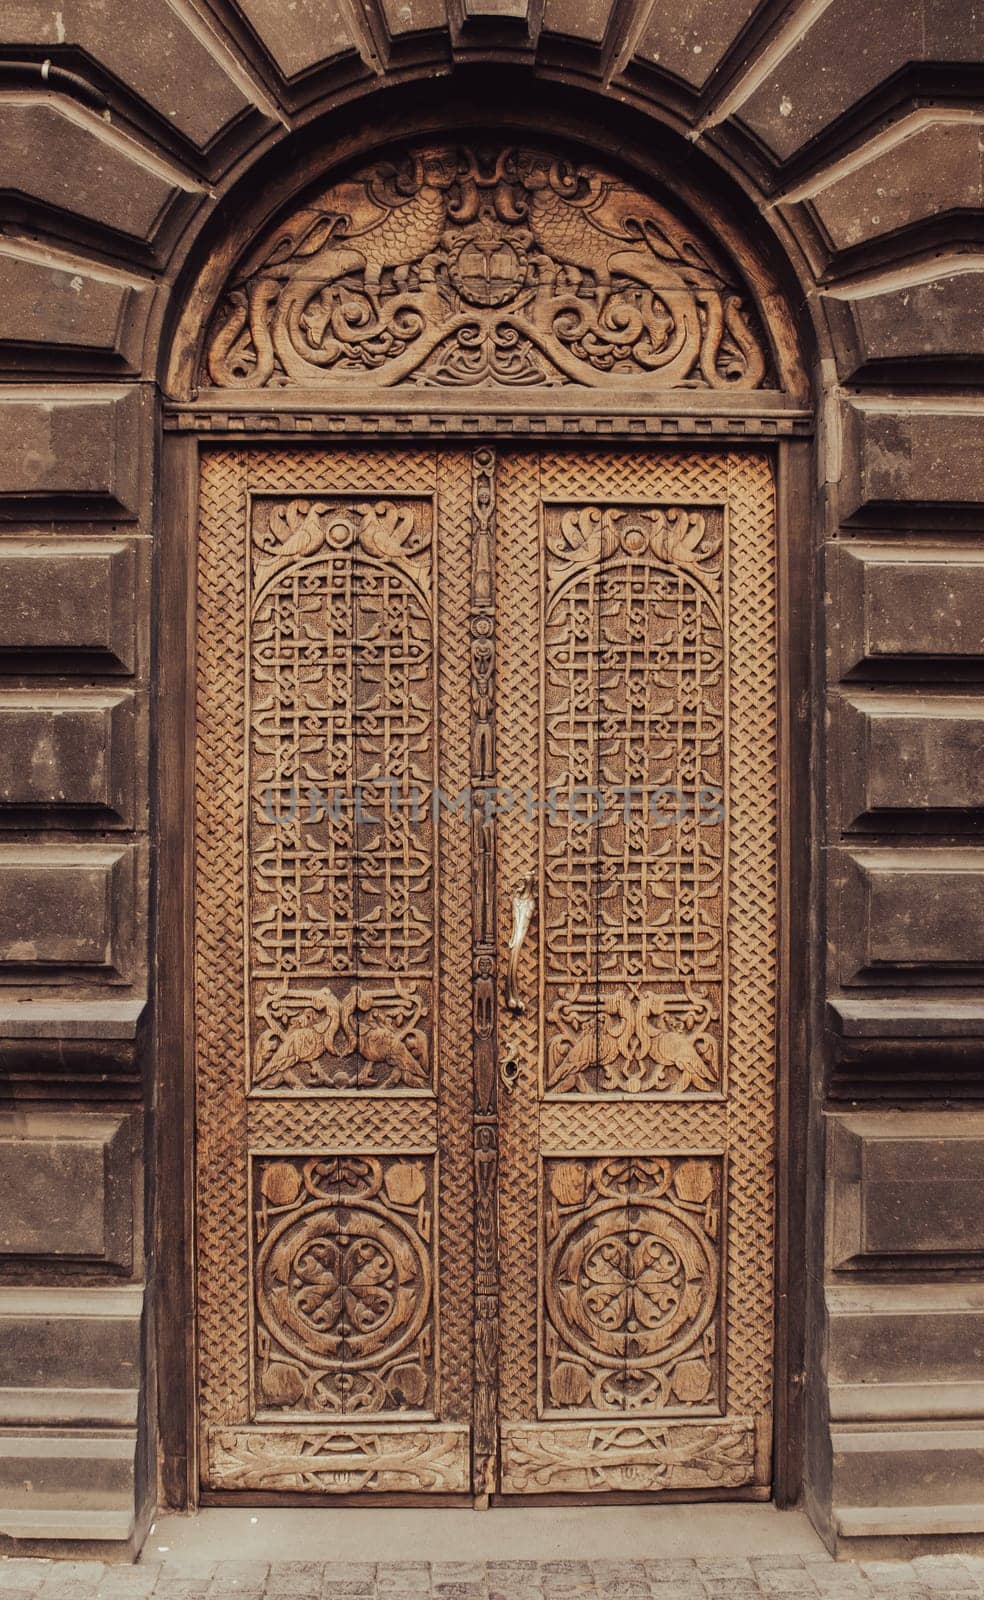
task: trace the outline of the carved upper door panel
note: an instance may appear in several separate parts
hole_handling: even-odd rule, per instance
[[[201,382],[223,388],[334,387],[354,393],[368,386],[416,385],[450,389],[482,385],[522,389],[533,387],[757,389],[772,381],[765,337],[738,269],[660,200],[596,163],[531,146],[499,143],[413,145],[337,180],[273,227],[229,279],[208,333]]]

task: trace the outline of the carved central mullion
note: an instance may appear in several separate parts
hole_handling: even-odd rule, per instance
[[[472,566],[470,608],[471,674],[471,734],[470,779],[473,850],[473,1134],[475,1197],[475,1331],[473,1488],[476,1495],[488,1495],[496,1488],[498,1452],[499,1285],[498,1196],[499,1145],[497,1079],[497,946],[494,806],[488,802],[495,793],[495,646],[494,567],[496,451],[482,446],[472,455]]]

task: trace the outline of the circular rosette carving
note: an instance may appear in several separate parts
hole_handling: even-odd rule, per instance
[[[450,282],[467,303],[483,307],[501,306],[513,301],[525,285],[529,269],[528,261],[518,242],[514,243],[500,233],[481,231],[461,237],[451,245],[448,255],[448,274]]]
[[[427,1318],[431,1293],[431,1270],[424,1246],[400,1218],[368,1203],[356,1205],[314,1204],[280,1218],[263,1242],[256,1264],[258,1310],[265,1327],[282,1348],[309,1364],[342,1362],[351,1369],[391,1360],[416,1338]]]
[[[690,1221],[657,1202],[627,1207],[614,1200],[594,1208],[587,1218],[574,1216],[562,1227],[551,1249],[547,1275],[551,1317],[557,1329],[570,1348],[596,1365],[619,1367],[658,1362],[663,1365],[687,1351],[707,1328],[715,1310],[718,1282],[717,1264],[708,1240]]]

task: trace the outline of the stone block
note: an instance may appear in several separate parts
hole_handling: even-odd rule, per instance
[[[133,1190],[131,1137],[128,1117],[55,1111],[0,1114],[0,1257],[82,1261],[104,1267],[129,1271],[133,1256]],[[18,1386],[26,1384],[29,1361],[21,1370]],[[28,1357],[29,1344],[21,1343],[21,1354]]]
[[[135,518],[142,511],[144,469],[149,433],[149,398],[136,388],[108,387],[90,390],[64,386],[58,390],[6,389],[0,396],[0,497],[17,497],[14,505],[0,506],[0,514],[23,518],[25,500],[78,502],[84,515],[94,507],[124,518]]]
[[[76,258],[50,248],[10,239],[0,239],[0,343],[9,348],[0,352],[0,359],[15,367],[23,364],[23,352],[42,353],[49,367],[72,357],[114,365],[128,371],[139,371],[143,333],[152,297],[151,285],[114,269]]]
[[[918,1420],[984,1416],[984,1285],[960,1280],[942,1283],[895,1282],[829,1285],[826,1292],[828,1367],[831,1414],[834,1420]],[[842,1241],[850,1249],[858,1244],[856,1233]]]
[[[840,514],[845,519],[863,517],[870,520],[908,511],[913,507],[952,510],[984,503],[984,410],[960,409],[959,404],[914,401],[907,410],[899,409],[896,401],[847,405],[844,418],[844,471],[840,486]]]
[[[848,0],[833,0],[831,6],[793,13],[789,25],[790,47],[761,83],[757,82],[736,113],[778,159],[784,162],[816,138],[840,116],[912,61],[962,62],[977,59],[980,51],[980,24],[970,7],[947,0],[924,0],[900,7],[860,8]]]
[[[984,297],[984,274],[978,269],[963,269],[957,256],[947,268],[923,283],[904,280],[876,291],[834,290],[825,295],[825,305],[839,346],[841,377],[848,378],[863,374],[880,375],[889,369],[936,370],[947,376],[984,360],[984,321],[979,314]]]
[[[0,813],[30,809],[32,822],[59,822],[67,812],[73,825],[89,822],[103,826],[134,826],[139,774],[135,759],[135,700],[130,692],[41,691],[0,691]],[[141,761],[139,790],[143,795],[145,761]],[[145,822],[145,807],[141,805],[140,823]]]
[[[910,1112],[877,1112],[830,1116],[828,1123],[828,1261],[833,1270],[842,1271],[884,1266],[930,1266],[939,1258],[980,1257],[984,1250],[984,1209],[980,1204],[981,1173],[984,1167],[984,1114],[970,1110],[958,1112],[914,1110]]]
[[[828,546],[830,669],[833,680],[866,674],[932,671],[937,664],[949,668],[984,657],[984,551],[975,548],[864,543],[844,540]]]
[[[668,73],[698,90],[703,86],[741,30],[758,9],[755,0],[667,0],[667,3],[651,8],[635,52],[634,60]]]
[[[28,537],[0,540],[0,664],[10,669],[133,673],[137,664],[137,614],[138,544],[124,540],[97,538]]]
[[[114,233],[154,246],[167,224],[168,232],[181,222],[199,185],[125,135],[112,128],[97,114],[68,99],[21,94],[0,103],[0,189],[80,218]]]
[[[284,6],[279,0],[242,0],[242,10],[283,76],[288,79],[324,63],[358,58],[358,44],[349,13],[339,0],[295,0],[294,4]],[[419,7],[403,5],[394,8],[415,15]]]
[[[445,0],[414,0],[414,4],[407,4],[405,0],[379,0],[389,39],[393,43],[398,43],[410,36],[429,32],[445,34],[448,30],[448,7]]]
[[[49,980],[74,974],[104,981],[126,981],[131,973],[133,954],[134,883],[136,858],[133,846],[16,844],[0,844],[0,973],[10,979],[33,977]]]
[[[543,33],[548,36],[554,35],[596,46],[601,44],[605,38],[614,7],[614,0],[545,0],[543,19]]]
[[[0,1460],[0,1533],[4,1532],[5,1512],[17,1510],[127,1510],[133,1507],[136,1432],[120,1430],[115,1436],[90,1437],[74,1432],[34,1434],[6,1434]]]
[[[970,119],[925,121],[934,114],[926,112],[899,128],[900,138],[886,149],[881,143],[867,162],[854,162],[831,181],[820,179],[824,186],[806,196],[835,256],[861,245],[953,212],[978,210],[982,201],[981,126]]]
[[[842,830],[894,823],[909,830],[928,814],[948,812],[947,827],[978,827],[984,804],[984,698],[939,694],[909,695],[857,691],[831,697],[828,751],[829,808],[832,822]]]
[[[830,1428],[833,1453],[833,1493],[835,1506],[967,1506],[984,1502],[984,1429],[973,1425],[929,1426],[834,1425]]]
[[[879,982],[967,982],[969,977],[984,976],[984,849],[896,848],[863,850],[840,849],[831,852],[831,971],[844,984]]]

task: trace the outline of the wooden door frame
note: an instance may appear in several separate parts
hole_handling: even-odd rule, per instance
[[[305,443],[325,446],[367,436],[388,445],[490,442],[495,437],[514,449],[569,442],[572,430],[594,445],[683,450],[768,449],[776,480],[779,784],[775,1335],[773,1495],[780,1508],[799,1501],[803,1475],[803,1406],[806,1304],[807,1134],[811,1084],[819,1056],[818,833],[819,805],[814,779],[820,708],[817,674],[818,619],[811,413],[789,404],[784,415],[753,419],[725,404],[704,428],[694,414],[710,410],[687,395],[688,412],[632,417],[580,412],[578,426],[519,432],[511,425],[508,403],[470,429],[466,417],[430,406],[415,427],[405,404],[389,418],[357,412],[313,426],[306,406],[300,433],[291,415],[248,419],[252,426],[229,426],[229,418],[176,407],[166,411],[160,489],[163,509],[154,572],[154,804],[157,849],[150,953],[155,978],[153,1132],[150,1192],[151,1369],[154,1374],[160,1504],[172,1510],[192,1510],[199,1504],[195,1330],[195,1165],[193,968],[197,522],[200,450],[209,444],[263,448]],[[738,1500],[739,1492],[713,1496]]]

